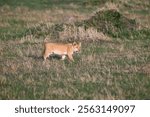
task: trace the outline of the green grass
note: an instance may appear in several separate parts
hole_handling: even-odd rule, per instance
[[[150,48],[150,25],[147,23],[149,15],[147,12],[143,16],[143,7],[144,3],[136,4],[136,2],[131,3],[126,2],[127,6],[123,4],[120,11],[112,10],[106,10],[95,13],[91,15],[87,14],[93,5],[93,12],[97,10],[101,2],[89,0],[85,2],[66,0],[59,2],[59,3],[56,9],[53,5],[57,4],[58,1],[50,1],[46,0],[44,1],[36,0],[38,1],[31,0],[31,3],[27,0],[16,0],[13,2],[0,0],[1,9],[0,10],[1,14],[0,18],[0,91],[0,99],[149,99],[150,95],[150,56],[149,52]],[[82,43],[81,53],[74,55],[75,62],[71,62],[67,59],[63,61],[54,58],[46,60],[46,64],[43,64],[42,54],[43,48],[43,41],[45,37],[49,37],[48,41],[55,42],[64,42],[81,41]],[[66,21],[65,17],[73,17],[73,14],[80,18],[72,22]],[[138,4],[140,12],[129,12],[128,6],[131,6],[131,10],[134,11],[133,6],[137,6]],[[72,3],[78,7],[73,10],[64,5],[67,3]],[[79,10],[75,10],[82,6],[86,6],[85,11]],[[144,19],[130,17],[130,13],[142,18]],[[119,0],[114,0],[115,4],[119,3]],[[74,36],[78,29],[78,37]],[[105,36],[97,35],[104,32]],[[109,37],[111,40],[105,40],[105,37]],[[88,34],[93,34],[94,36],[88,36]],[[92,27],[91,32],[87,31]],[[125,15],[128,11],[129,15]],[[95,32],[96,29],[99,32]]]
[[[110,1],[108,0],[81,0],[83,1],[79,0],[15,0],[11,1],[7,0],[0,0],[0,6],[7,5],[8,5],[14,8],[19,6],[24,7],[28,7],[32,9],[47,9],[55,7],[58,7],[66,9],[73,9],[70,7],[66,5],[71,4],[80,5],[82,7],[89,6],[89,5],[93,7],[94,5],[98,5],[103,4],[107,1]]]

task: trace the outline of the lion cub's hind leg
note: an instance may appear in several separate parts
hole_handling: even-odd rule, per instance
[[[44,60],[45,62],[47,58],[52,54],[54,53],[51,52],[45,52],[43,56]]]

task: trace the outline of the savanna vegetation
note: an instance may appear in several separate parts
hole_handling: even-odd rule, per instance
[[[150,99],[150,0],[11,0],[0,0],[0,99]],[[43,65],[42,51],[43,53],[43,42],[46,37],[49,42],[62,42],[60,43],[82,42],[82,48],[80,53],[74,55],[75,62],[68,61],[68,59],[62,61],[58,59],[51,57]]]

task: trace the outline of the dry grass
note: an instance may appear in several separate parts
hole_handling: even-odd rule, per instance
[[[139,10],[143,11],[143,4],[145,4],[147,0],[143,3],[138,1],[139,5],[133,1],[127,0],[120,3],[119,0],[115,0],[115,3],[106,2],[104,10],[105,11],[112,9],[116,10],[124,16],[131,17],[131,14],[139,24],[140,28],[137,26],[135,30],[126,33],[120,38],[113,38],[113,36],[98,30],[94,27],[85,28],[84,26],[77,26],[76,22],[82,23],[90,19],[96,14],[89,13],[80,11],[76,10],[68,10],[61,8],[43,9],[39,10],[26,7],[17,7],[13,9],[9,6],[4,6],[0,8],[0,25],[1,29],[0,32],[1,36],[0,45],[0,99],[149,99],[150,95],[150,52],[149,54],[150,46],[150,42],[149,38],[150,34],[150,26],[145,24],[149,23],[149,12],[144,12],[145,14],[137,12],[131,13],[126,5],[138,6]],[[53,58],[47,60],[45,65],[43,62],[42,55],[43,47],[43,41],[45,37],[49,37],[49,41],[56,42],[82,41],[82,46],[81,53],[74,55],[75,62],[70,62],[67,60],[63,61]],[[81,8],[77,5],[71,4],[69,5],[75,9]],[[97,5],[94,10],[101,9]],[[133,11],[135,7],[131,7]]]
[[[64,25],[63,29],[64,27],[64,30],[63,31],[59,33],[60,37],[61,40],[70,39],[85,41],[92,41],[90,40],[94,41],[98,41],[102,40],[107,41],[111,41],[111,38],[109,36],[105,35],[101,32],[98,32],[95,28],[91,28],[93,27],[87,29],[86,31],[84,28],[85,27],[78,27],[74,25]]]
[[[74,20],[81,20],[85,18],[86,16],[86,14],[81,13],[81,12],[68,10],[58,9],[59,8],[51,9],[36,10],[32,10],[27,7],[16,7],[13,11],[11,7],[10,9],[10,6],[4,5],[6,6],[2,6],[0,11],[1,15],[1,20],[0,24],[3,25],[5,25],[2,23],[6,23],[6,26],[8,26],[7,22],[3,22],[3,19],[12,19],[10,18],[20,20],[27,22],[27,26],[30,27],[31,27],[37,24],[47,22],[55,23],[66,22],[70,21],[71,19]]]

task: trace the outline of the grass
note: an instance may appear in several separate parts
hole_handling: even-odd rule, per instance
[[[0,6],[7,5],[13,7],[11,8],[15,8],[19,6],[23,7],[27,7],[31,9],[41,10],[46,9],[52,9],[57,7],[65,9],[74,10],[74,8],[78,7],[78,10],[85,11],[83,8],[84,7],[85,9],[87,6],[89,11],[89,6],[91,10],[93,6],[94,7],[105,3],[108,1],[111,1],[109,0],[85,0],[79,1],[81,0],[74,0],[76,1],[72,0],[41,0],[43,1],[39,0],[16,0],[12,1],[6,0],[0,0]]]
[[[150,46],[150,38],[149,11],[149,7],[144,4],[149,1],[142,2],[138,1],[138,3],[133,0],[132,2],[128,0],[121,2],[118,0],[111,1],[114,5],[119,5],[118,9],[111,10],[106,8],[110,5],[110,0],[106,1],[107,7],[104,9],[97,11],[101,6],[105,6],[105,4],[101,2],[89,0],[85,2],[66,0],[62,1],[57,4],[57,0],[53,1],[34,1],[30,2],[26,0],[21,1],[17,0],[14,2],[1,0],[0,5],[1,5],[0,10],[1,15],[0,18],[0,91],[0,99],[149,99],[150,95],[150,52],[149,54]],[[43,64],[42,54],[43,48],[43,41],[45,37],[48,37],[50,42],[64,42],[64,43],[76,41],[82,41],[82,46],[81,53],[74,55],[75,62],[70,62],[67,60],[61,61],[55,58],[46,60],[46,64]],[[138,7],[138,13],[133,7]],[[67,7],[69,3],[73,7]],[[147,10],[142,10],[144,6]]]

